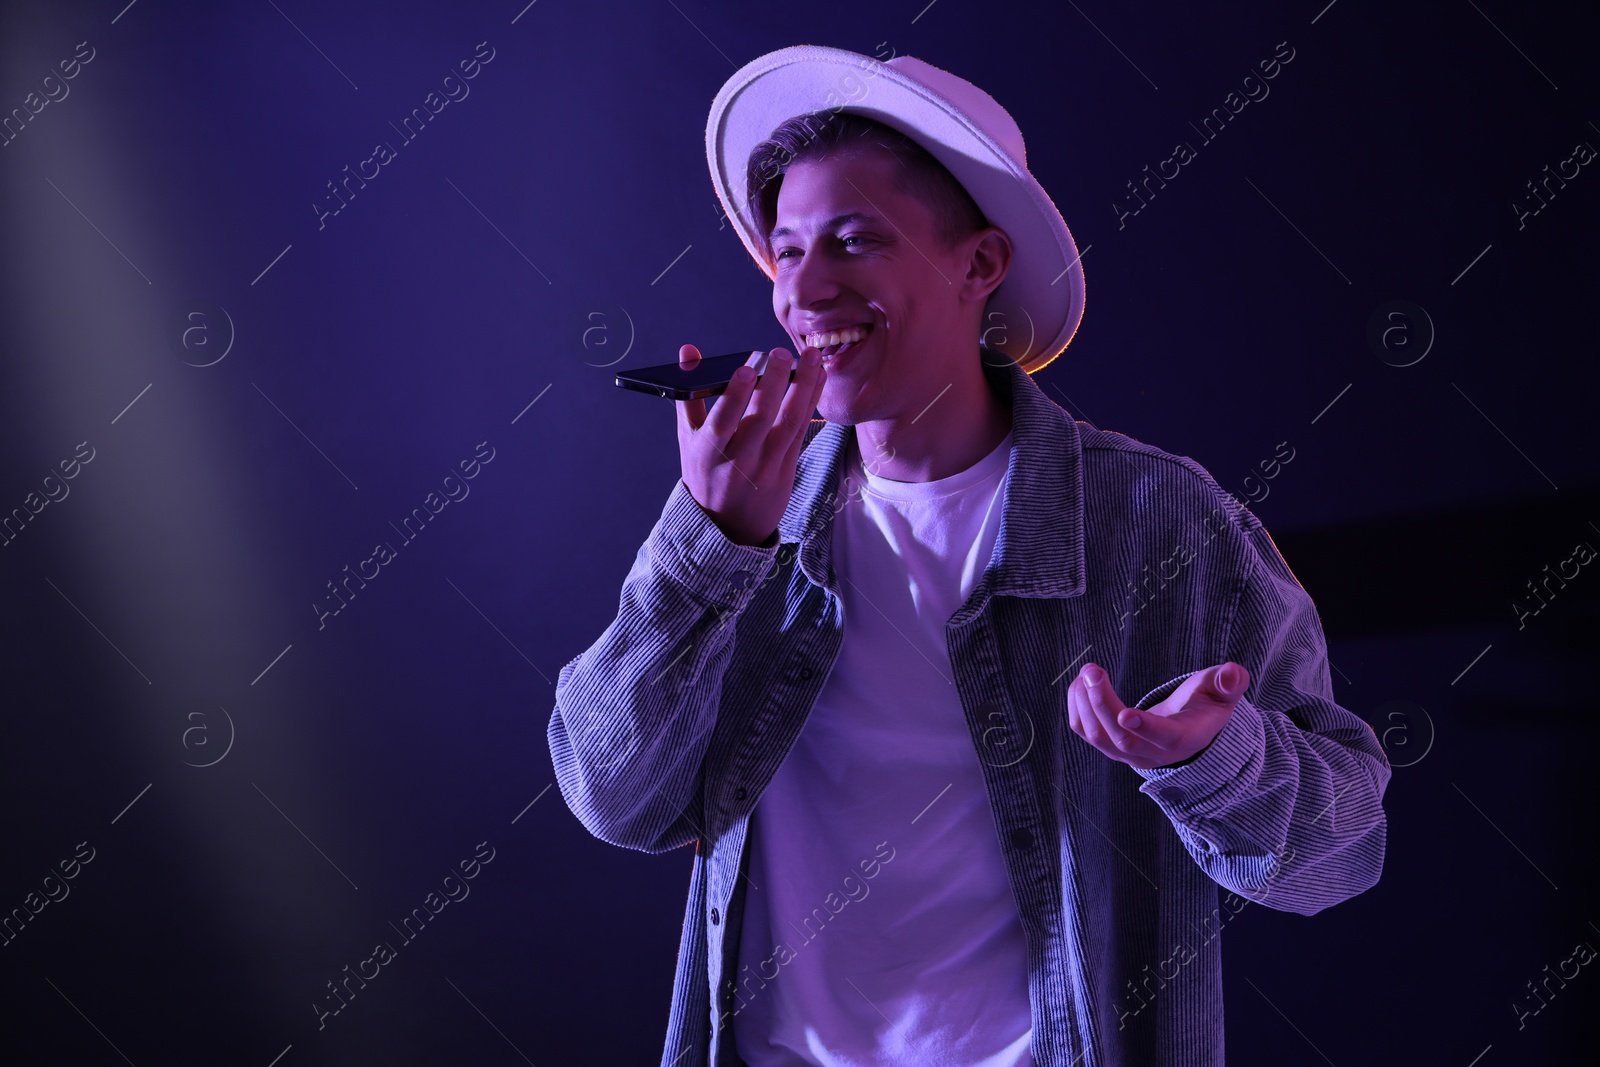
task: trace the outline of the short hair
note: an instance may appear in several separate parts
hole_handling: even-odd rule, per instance
[[[793,164],[863,154],[875,146],[889,151],[901,165],[894,170],[896,189],[921,201],[931,212],[935,236],[948,250],[991,224],[968,192],[943,164],[912,138],[878,120],[856,113],[830,109],[789,118],[751,151],[747,164],[747,206],[769,260],[773,257],[769,236],[776,223],[776,205],[783,178]]]

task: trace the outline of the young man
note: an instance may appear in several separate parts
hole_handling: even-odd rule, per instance
[[[1221,1065],[1223,1054],[1219,931],[1248,899],[1308,915],[1371,887],[1382,869],[1388,765],[1370,727],[1334,702],[1316,610],[1257,520],[1190,459],[1072,421],[1028,377],[1067,345],[1083,312],[1082,272],[1067,226],[1027,170],[1020,131],[996,101],[965,81],[907,56],[883,63],[836,49],[802,46],[766,55],[737,72],[716,98],[707,131],[713,180],[749,251],[773,281],[774,312],[803,356],[792,384],[788,353],[777,349],[758,385],[743,371],[714,405],[679,404],[682,477],[624,582],[617,620],[560,674],[547,738],[568,806],[599,839],[652,853],[697,843],[663,1064]],[[1006,320],[1005,341],[979,345],[996,314]]]

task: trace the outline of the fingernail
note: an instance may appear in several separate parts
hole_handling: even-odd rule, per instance
[[[1219,672],[1218,680],[1224,692],[1231,695],[1237,692],[1240,687],[1239,670],[1231,664],[1226,666]]]
[[[805,351],[804,359],[807,365],[816,366],[821,362],[821,353],[817,350],[812,348]]]
[[[1136,729],[1142,725],[1142,720],[1141,716],[1137,714],[1133,714],[1128,717],[1126,721],[1126,727],[1130,729]]]
[[[1092,687],[1099,686],[1101,679],[1101,675],[1098,668],[1090,667],[1084,671],[1084,679],[1087,685]]]

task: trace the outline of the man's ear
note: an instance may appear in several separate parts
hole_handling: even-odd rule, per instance
[[[969,287],[969,295],[977,299],[986,300],[993,291],[998,288],[1008,274],[1013,252],[1011,240],[1004,230],[991,226],[978,233],[969,261],[969,268],[966,282]]]

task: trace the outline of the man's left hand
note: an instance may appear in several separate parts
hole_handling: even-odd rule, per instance
[[[1087,662],[1067,690],[1071,730],[1107,756],[1140,769],[1160,768],[1186,762],[1203,751],[1223,728],[1249,684],[1249,671],[1241,665],[1230,661],[1194,673],[1164,700],[1145,711],[1124,705],[1112,688],[1106,670]]]

